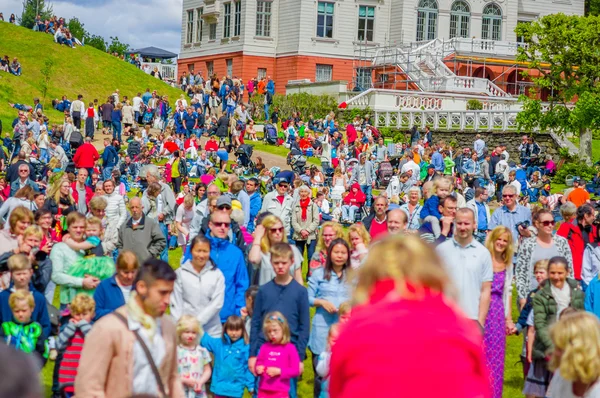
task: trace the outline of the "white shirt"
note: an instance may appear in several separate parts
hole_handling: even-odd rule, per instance
[[[150,364],[140,344],[136,339],[134,343],[133,354],[133,368],[132,395],[143,394],[148,394],[154,396],[159,396],[159,391],[158,386]],[[138,330],[140,335],[146,344],[157,367],[159,370],[166,355],[166,347],[164,339],[162,336],[162,331],[160,319],[156,319],[156,323],[157,327],[156,332],[152,341],[150,341],[145,329],[141,327],[140,323],[135,321],[128,317],[128,322],[129,330],[133,331]]]
[[[556,370],[552,378],[550,385],[546,394],[547,398],[600,398],[600,384],[598,381],[592,385],[582,397],[576,396],[573,392],[573,382],[565,379],[560,375],[560,370]]]
[[[133,98],[133,108],[134,112],[139,112],[140,110],[141,105],[143,102],[143,101],[139,96],[138,98],[137,96]]]

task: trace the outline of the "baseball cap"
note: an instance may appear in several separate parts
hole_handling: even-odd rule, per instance
[[[230,208],[232,208],[232,201],[230,196],[228,195],[222,195],[217,199],[216,206],[218,208],[219,208],[223,206],[227,206]]]
[[[282,177],[276,177],[273,181],[274,185],[287,184],[289,185],[289,181],[286,179]]]
[[[579,177],[575,177],[573,180],[573,182],[581,183],[579,182],[581,182],[581,178]]]
[[[428,166],[428,169],[435,169],[435,166],[431,164]]]

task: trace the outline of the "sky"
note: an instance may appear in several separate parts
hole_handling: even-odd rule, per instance
[[[152,46],[164,49],[179,54],[181,35],[182,0],[58,0],[50,1],[46,0],[46,4],[51,3],[56,17],[63,17],[67,20],[76,16],[84,25],[85,29],[91,34],[102,35],[108,43],[110,36],[118,36],[120,41],[127,43],[134,48],[140,48]],[[0,10],[7,20],[11,13],[20,16],[22,9],[22,0],[0,0]]]

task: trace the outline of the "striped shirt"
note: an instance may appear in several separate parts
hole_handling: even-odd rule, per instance
[[[59,335],[58,348],[64,352],[62,362],[61,360],[58,376],[59,385],[71,384],[71,386],[66,387],[64,391],[74,393],[74,388],[72,384],[74,384],[84,343],[85,336],[91,329],[91,324],[81,320],[80,324],[68,323]]]

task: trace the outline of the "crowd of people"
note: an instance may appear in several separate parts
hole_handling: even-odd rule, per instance
[[[400,388],[405,396],[502,397],[507,335],[523,335],[523,393],[531,397],[600,397],[600,321],[599,236],[595,209],[583,182],[576,178],[568,192],[552,193],[550,178],[557,168],[531,137],[524,137],[518,153],[509,154],[503,144],[490,149],[481,136],[474,136],[473,146],[458,149],[436,139],[434,131],[412,129],[405,144],[387,144],[366,116],[343,126],[333,113],[304,121],[298,112],[283,118],[277,126],[290,150],[321,157],[322,167],[269,168],[258,159],[246,175],[227,164],[228,146],[241,146],[246,135],[237,123],[254,124],[239,96],[229,116],[225,108],[213,128],[203,107],[187,107],[185,96],[177,100],[174,114],[168,113],[168,99],[148,90],[129,99],[115,90],[102,105],[64,98],[54,103],[67,113],[64,126],[50,126],[41,106],[12,105],[19,111],[2,160],[5,177],[0,179],[2,229],[0,233],[0,316],[2,341],[34,358],[34,369],[54,365],[52,392],[57,396],[97,397],[101,396],[242,397],[246,390],[260,397],[296,397],[307,356],[315,374],[312,396],[325,397],[391,396]],[[516,285],[519,319],[512,318],[513,281]],[[104,147],[100,153],[92,141],[97,130],[103,135]],[[144,119],[148,109],[153,109],[153,125]],[[235,91],[225,78],[211,98],[225,86]],[[392,164],[391,175],[384,175],[385,163]],[[13,386],[23,378],[0,381]],[[22,389],[36,389],[30,378]],[[170,248],[181,247],[181,258]],[[164,123],[154,129],[157,116]]]

